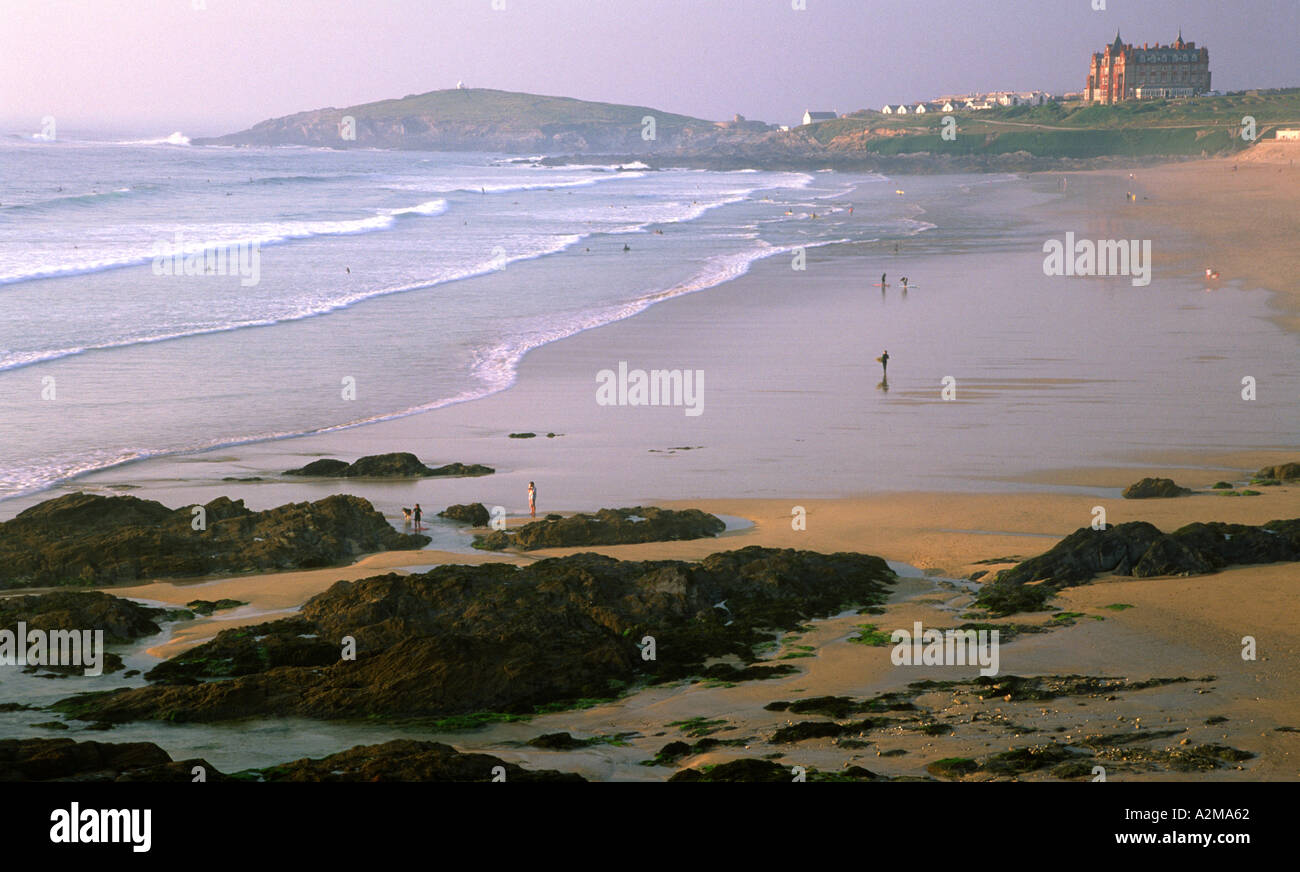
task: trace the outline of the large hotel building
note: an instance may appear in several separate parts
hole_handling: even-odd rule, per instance
[[[1166,46],[1145,44],[1138,46],[1123,43],[1117,31],[1115,41],[1102,52],[1092,55],[1084,97],[1089,102],[1112,103],[1135,99],[1191,96],[1209,91],[1211,76],[1208,65],[1208,49],[1183,40],[1180,32],[1176,41]]]

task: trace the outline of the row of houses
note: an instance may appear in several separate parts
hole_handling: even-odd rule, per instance
[[[977,111],[990,109],[997,106],[1041,105],[1055,99],[1048,92],[1040,91],[1015,92],[1007,91],[1000,91],[980,94],[946,97],[937,100],[919,102],[912,105],[906,104],[887,104],[880,110],[882,114],[892,115],[923,114],[932,112]]]

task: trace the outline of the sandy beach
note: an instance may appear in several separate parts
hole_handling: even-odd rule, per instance
[[[1015,619],[1051,628],[1004,643],[1002,674],[1193,679],[1142,690],[1037,704],[933,692],[917,700],[952,730],[936,736],[899,726],[849,748],[834,738],[773,745],[772,732],[790,721],[767,703],[818,696],[866,696],[896,691],[921,678],[973,678],[975,669],[893,667],[888,650],[847,641],[868,619],[883,628],[949,624],[972,603],[970,577],[1039,554],[1104,511],[1110,524],[1143,519],[1167,532],[1197,520],[1257,524],[1298,515],[1297,485],[1260,487],[1261,495],[1228,498],[1204,490],[1223,479],[1239,487],[1261,466],[1300,459],[1294,426],[1287,440],[1275,421],[1297,412],[1295,397],[1273,397],[1270,406],[1194,429],[1195,414],[1179,419],[1184,439],[1143,439],[1117,431],[1133,401],[1116,372],[1014,378],[999,349],[984,342],[986,368],[963,380],[959,404],[944,404],[938,380],[959,360],[909,361],[906,338],[876,330],[878,306],[909,306],[923,332],[929,304],[924,292],[1002,268],[998,253],[898,255],[868,247],[842,254],[795,277],[776,257],[727,285],[661,303],[639,315],[538,348],[524,359],[516,385],[485,399],[351,430],[132,464],[83,477],[68,489],[136,495],[179,506],[228,494],[258,509],[343,491],[368,498],[396,523],[399,506],[474,502],[505,506],[517,526],[528,481],[538,481],[543,512],[642,504],[696,508],[753,523],[719,539],[589,549],[627,560],[693,559],[748,545],[875,554],[898,563],[904,575],[880,616],[847,615],[812,623],[802,635],[797,675],[728,686],[683,683],[646,689],[613,703],[438,738],[531,766],[561,769],[604,780],[663,779],[674,769],[641,765],[667,742],[684,738],[678,721],[716,721],[708,735],[745,741],[686,757],[682,767],[760,756],[830,770],[856,764],[886,775],[924,776],[926,765],[944,757],[978,757],[1049,737],[1177,729],[1152,747],[1215,741],[1259,755],[1249,762],[1208,773],[1124,774],[1125,778],[1300,779],[1299,734],[1277,728],[1300,728],[1300,634],[1288,618],[1300,572],[1293,563],[1243,567],[1195,578],[1105,578],[1063,592],[1058,605],[1085,617],[1061,626],[1042,613]],[[1271,159],[1197,162],[1074,177],[1075,200],[1040,207],[1065,222],[1130,186],[1141,198],[1114,225],[1117,234],[1155,237],[1156,274],[1195,280],[1208,264],[1222,271],[1207,319],[1267,300],[1291,356],[1272,367],[1293,370],[1300,326],[1296,251],[1300,172],[1276,149]],[[227,597],[249,603],[239,610],[180,624],[148,654],[169,657],[226,629],[283,616],[335,582],[446,563],[521,562],[570,553],[575,549],[492,555],[467,551],[467,535],[440,527],[431,550],[386,552],[343,568],[118,587],[114,594],[170,605]],[[675,409],[610,409],[592,403],[592,374],[621,360],[703,369],[708,377],[707,412],[694,419]],[[499,472],[488,478],[401,482],[288,481],[276,474],[320,456],[352,457],[409,450],[428,460],[491,463]],[[880,303],[859,279],[883,261],[890,272],[927,266],[916,291]],[[584,736],[632,734],[615,743],[559,753],[520,747],[532,735],[562,731]],[[1165,476],[1199,492],[1174,499],[1123,500],[1118,490],[1145,476]],[[1052,430],[1051,404],[1068,402],[1080,390],[1102,424],[1074,440],[1072,428],[1092,418],[1086,410]],[[925,433],[907,432],[872,411],[886,401],[923,409]],[[1054,437],[1038,452],[1044,430],[1004,425],[1024,404]],[[898,464],[915,471],[917,451],[933,452],[933,471],[901,487]],[[882,390],[872,359],[890,344],[897,373]],[[827,329],[836,311],[862,318],[860,329]],[[51,493],[6,502],[5,519]],[[1258,638],[1259,660],[1242,660],[1241,638]],[[1263,437],[1223,435],[1267,419]],[[986,447],[947,458],[964,439]],[[806,510],[806,530],[791,525],[797,506]],[[247,485],[221,480],[243,475],[267,479]],[[1058,174],[1029,181],[1049,191]],[[537,431],[536,439],[509,439],[516,431]],[[1097,441],[1114,428],[1114,445]],[[774,657],[795,652],[785,641]]]

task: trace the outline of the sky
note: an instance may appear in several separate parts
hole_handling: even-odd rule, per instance
[[[0,0],[0,130],[37,133],[45,116],[56,118],[61,135],[82,131],[207,135],[235,132],[264,119],[327,106],[342,106],[465,85],[640,105],[720,121],[736,113],[773,123],[796,123],[805,109],[842,112],[971,91],[1043,89],[1054,93],[1083,90],[1089,56],[1111,42],[1118,28],[1127,42],[1171,42],[1178,34],[1208,48],[1215,89],[1300,86],[1300,0],[534,0]]]

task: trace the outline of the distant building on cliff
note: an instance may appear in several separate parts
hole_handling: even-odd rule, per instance
[[[812,111],[806,111],[803,117],[802,124],[806,125],[823,121],[838,119],[838,114],[834,112]]]
[[[1117,30],[1115,41],[1102,52],[1092,54],[1084,97],[1085,101],[1108,104],[1136,99],[1191,96],[1209,91],[1211,78],[1207,49],[1184,41],[1180,32],[1175,42],[1166,46],[1144,44],[1140,47],[1124,43]]]

